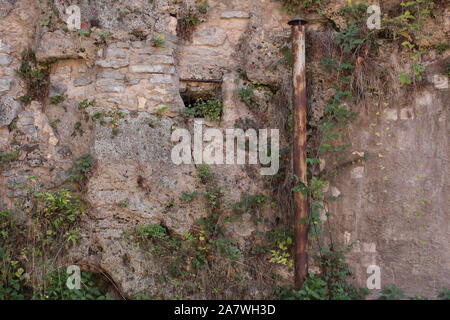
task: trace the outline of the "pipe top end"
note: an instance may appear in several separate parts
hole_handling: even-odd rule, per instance
[[[288,24],[292,26],[299,25],[304,25],[308,23],[309,22],[305,19],[300,17],[297,17],[293,19],[288,22]]]

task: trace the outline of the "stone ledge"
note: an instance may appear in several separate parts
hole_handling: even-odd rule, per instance
[[[151,55],[149,56],[139,56],[133,59],[132,58],[132,62],[138,65],[143,64],[161,64],[174,65],[175,63],[174,59],[172,56],[168,55]]]
[[[174,51],[172,48],[163,48],[149,47],[145,47],[143,48],[133,49],[134,52],[138,54],[149,54],[168,55],[172,55]]]
[[[105,60],[99,60],[94,63],[97,65],[106,68],[111,68],[118,69],[122,67],[125,67],[129,65],[129,62],[126,60],[113,60],[107,59]]]
[[[97,74],[97,78],[100,79],[110,79],[121,80],[125,79],[125,75],[120,72],[121,71],[115,70],[103,70]]]
[[[128,53],[128,51],[124,49],[118,48],[111,48],[111,47],[106,49],[106,56],[109,57],[119,59],[124,59],[127,57]]]
[[[173,82],[173,79],[171,75],[159,74],[154,74],[148,78],[150,84],[169,84]]]
[[[85,86],[89,84],[93,82],[89,76],[82,76],[77,78],[73,81],[73,85],[76,87],[83,86]]]
[[[220,46],[224,44],[227,38],[227,34],[225,30],[218,28],[212,27],[214,28],[211,28],[194,33],[193,45],[202,45],[216,47]]]
[[[149,65],[144,64],[140,65],[135,65],[130,67],[130,72],[137,73],[148,73],[167,74],[175,74],[175,67],[170,66],[158,65]]]

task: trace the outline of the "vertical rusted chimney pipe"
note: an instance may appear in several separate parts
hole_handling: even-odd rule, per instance
[[[293,101],[294,123],[293,162],[293,172],[303,184],[307,185],[306,143],[306,125],[307,103],[306,87],[305,44],[305,25],[307,21],[301,18],[296,18],[288,22],[292,29],[293,76]],[[308,240],[307,205],[307,195],[304,195],[300,192],[294,192],[294,235],[295,251],[294,258],[295,288],[300,290],[307,274],[308,267],[307,244]]]

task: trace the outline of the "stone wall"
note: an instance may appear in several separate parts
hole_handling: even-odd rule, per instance
[[[282,62],[281,49],[289,43],[288,15],[277,1],[210,0],[208,13],[188,40],[177,37],[177,14],[181,15],[183,7],[165,0],[120,2],[109,1],[97,6],[81,0],[82,19],[91,32],[89,36],[64,30],[66,1],[55,0],[52,7],[30,0],[0,1],[0,150],[19,149],[20,157],[0,177],[0,206],[21,212],[14,203],[30,201],[31,192],[24,188],[30,176],[38,176],[44,189],[51,190],[64,185],[72,160],[88,152],[96,159],[96,168],[87,185],[85,196],[90,205],[89,212],[83,216],[80,244],[66,255],[62,262],[83,265],[92,270],[106,272],[127,297],[143,291],[151,296],[171,297],[173,289],[161,287],[158,278],[163,267],[156,259],[149,259],[123,237],[123,233],[145,223],[161,223],[176,234],[182,235],[191,229],[195,220],[208,214],[207,200],[201,197],[190,203],[168,208],[166,203],[178,200],[184,192],[205,191],[205,187],[197,180],[194,165],[175,166],[170,160],[172,130],[176,128],[192,128],[192,121],[184,119],[180,113],[184,106],[182,95],[188,91],[209,92],[218,88],[224,103],[223,118],[218,128],[233,128],[239,120],[250,119],[263,128],[281,128],[281,143],[287,147],[290,135],[285,129],[290,93],[290,68]],[[448,50],[441,54],[431,51],[425,58],[429,74],[425,85],[402,96],[394,95],[380,98],[377,103],[355,105],[358,117],[350,126],[344,139],[350,146],[349,154],[368,154],[368,160],[351,164],[331,180],[328,192],[334,196],[343,195],[343,200],[329,204],[337,240],[342,243],[355,243],[349,259],[359,285],[365,286],[367,265],[378,264],[382,271],[382,285],[395,284],[408,293],[433,297],[440,288],[450,287],[448,195],[448,90],[437,90],[431,82],[433,66],[448,60]],[[223,211],[226,216],[242,195],[260,193],[276,199],[285,189],[274,191],[254,166],[218,166],[213,166],[217,185],[223,192]],[[308,68],[311,118],[320,118],[326,96],[326,76],[317,71],[323,51],[314,38],[332,31],[315,13],[308,13]],[[262,209],[259,223],[246,213],[238,221],[225,223],[228,234],[237,240],[242,250],[252,247],[258,233],[273,230],[277,225],[291,225],[287,202]],[[51,64],[48,98],[25,105],[18,100],[25,92],[23,82],[17,74],[21,52],[29,47],[33,48],[39,61]],[[237,90],[249,83],[258,83],[256,92],[262,104],[256,113],[238,98]],[[264,298],[270,295],[269,284],[246,273],[249,290],[242,296],[249,298]],[[381,49],[380,59],[386,67],[398,72],[402,68],[401,53]],[[86,99],[96,103],[87,110],[89,118],[101,113],[107,123],[117,117],[114,125],[103,125],[98,121],[86,121],[77,106]],[[280,274],[284,281],[291,281],[292,270],[271,264],[262,258],[257,264],[267,272]],[[51,104],[49,98],[65,94],[63,103]],[[162,47],[155,46],[153,39],[158,35],[165,39]],[[141,31],[146,39],[137,39],[135,30]],[[117,205],[122,200],[129,202],[125,209]],[[449,21],[438,15],[438,20],[448,26]],[[330,6],[331,13],[340,3]],[[159,113],[162,107],[165,111],[162,119]],[[239,79],[243,71],[247,79]]]

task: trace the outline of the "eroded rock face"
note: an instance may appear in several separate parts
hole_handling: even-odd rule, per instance
[[[1,96],[0,99],[0,127],[5,126],[7,126],[13,121],[21,107],[19,102],[13,99],[13,97],[7,95],[5,96]]]
[[[178,238],[195,229],[197,220],[211,213],[210,199],[202,195],[187,203],[179,200],[183,194],[196,191],[204,195],[213,190],[198,179],[195,165],[174,165],[170,157],[172,147],[171,134],[177,127],[192,130],[192,120],[183,118],[181,112],[185,105],[180,94],[191,90],[198,94],[215,92],[224,102],[222,122],[206,124],[220,128],[279,128],[282,145],[288,147],[291,133],[287,130],[291,87],[289,59],[289,17],[275,1],[211,1],[206,20],[197,25],[190,41],[177,38],[177,19],[172,16],[183,11],[169,0],[130,1],[125,5],[113,0],[104,6],[81,4],[83,28],[91,33],[78,34],[65,31],[65,1],[54,0],[54,8],[60,17],[35,16],[39,29],[24,22],[34,15],[23,9],[29,4],[39,7],[40,1],[0,1],[0,151],[18,147],[20,156],[0,177],[0,208],[13,208],[18,199],[29,201],[31,194],[25,187],[28,176],[37,176],[47,191],[65,186],[72,160],[89,153],[95,160],[95,167],[83,191],[90,208],[82,218],[79,244],[68,251],[62,260],[107,273],[126,297],[142,292],[154,297],[172,298],[176,290],[163,285],[159,278],[168,268],[156,257],[147,255],[126,235],[138,225],[159,223]],[[345,142],[350,145],[350,153],[371,155],[370,160],[353,163],[338,173],[330,182],[328,193],[334,197],[343,196],[343,200],[329,204],[329,211],[336,213],[330,219],[335,225],[334,238],[344,244],[356,243],[348,259],[355,271],[358,284],[365,287],[367,266],[374,264],[382,267],[382,284],[394,283],[409,293],[433,297],[439,288],[449,286],[448,219],[445,213],[448,183],[445,179],[448,168],[448,90],[434,88],[430,81],[422,87],[395,101],[395,94],[364,102],[371,108],[356,108],[357,120],[351,123]],[[281,225],[292,225],[287,203],[277,203],[272,199],[286,199],[291,191],[285,180],[278,181],[276,188],[260,175],[258,166],[213,165],[215,191],[219,194],[225,234],[236,242],[236,248],[243,252],[259,249],[258,234],[272,230]],[[320,60],[334,44],[333,31],[315,19],[309,26],[308,61],[310,123],[312,127],[322,118],[326,102],[336,94],[336,88],[331,88],[326,72],[320,70]],[[22,81],[14,72],[20,65],[20,53],[28,47],[34,48],[38,62],[50,64],[49,98],[42,102],[19,103],[19,97],[26,95]],[[269,298],[272,281],[246,270],[241,273],[248,287],[241,297],[252,298]],[[270,257],[255,254],[243,257],[268,274],[275,273],[285,281],[292,281],[292,269],[269,263]],[[271,202],[256,212],[235,216],[233,210],[245,195],[263,194]],[[380,48],[378,63],[391,72],[388,76],[396,79],[404,66],[399,52]],[[427,72],[441,72],[443,63],[448,57],[448,50],[443,53],[433,51],[424,57],[424,65],[430,66]],[[256,109],[241,99],[239,90],[251,87],[258,103]],[[337,15],[338,3],[327,6],[326,15],[339,26],[345,26]],[[333,161],[322,159],[320,170],[332,170]],[[155,45],[155,36],[164,39],[163,44]],[[232,298],[236,292],[231,289],[223,295]],[[191,297],[203,298],[203,293],[192,293]],[[448,24],[444,16],[438,16],[440,23]],[[33,43],[27,35],[36,32]]]
[[[14,0],[4,0],[0,1],[0,19],[6,17],[14,7],[14,5],[16,1]]]

